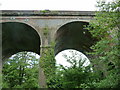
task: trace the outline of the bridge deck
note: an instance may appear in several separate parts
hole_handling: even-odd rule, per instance
[[[95,11],[57,11],[43,10],[2,10],[2,12],[0,12],[0,15],[3,16],[95,16]]]

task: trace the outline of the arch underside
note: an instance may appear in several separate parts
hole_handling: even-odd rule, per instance
[[[55,53],[56,55],[60,52],[64,50],[70,49],[74,49],[81,52],[85,54],[85,52],[89,52],[93,50],[90,49],[90,45],[91,46],[95,43],[95,39],[93,38],[92,37],[92,36],[89,31],[84,27],[90,24],[86,22],[75,21],[77,22],[74,22],[68,23],[59,28],[56,34],[56,40],[55,38],[56,43],[55,48]]]
[[[17,52],[27,51],[36,52],[34,53],[40,54],[40,38],[37,32],[32,27],[28,25],[23,23],[13,22],[4,22],[4,23],[0,23],[1,24],[2,24],[2,58],[3,60],[9,57],[14,54],[19,53]]]

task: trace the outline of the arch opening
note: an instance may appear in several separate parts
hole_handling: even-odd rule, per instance
[[[30,26],[26,24],[17,22],[5,22],[1,23],[0,24],[2,24],[2,60],[4,60],[8,58],[14,54],[19,52],[26,51],[30,51],[35,53],[40,54],[40,46],[41,44],[40,37],[36,30]]]
[[[87,55],[86,57],[83,53],[73,49],[66,49],[68,50],[64,50],[60,52],[55,56],[56,62],[56,64],[57,66],[62,65],[65,67],[71,67],[71,66],[76,64],[77,67],[81,66],[85,67],[89,65],[90,65],[90,61],[87,57]]]
[[[64,50],[71,49],[73,49],[83,53],[86,55],[86,52],[91,52],[92,50],[90,48],[95,42],[96,41],[92,36],[89,31],[84,27],[90,24],[88,22],[76,21],[75,22],[71,22],[64,25],[60,27],[57,31],[55,37],[56,35],[55,40],[55,44],[56,42],[55,49],[55,55],[56,55],[60,52]]]

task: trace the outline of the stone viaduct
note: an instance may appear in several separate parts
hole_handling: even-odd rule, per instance
[[[2,60],[3,60],[11,56],[12,55],[22,51],[30,51],[34,52],[38,54],[42,54],[42,51],[44,51],[44,48],[50,48],[52,42],[55,42],[55,55],[56,55],[60,52],[67,49],[74,49],[79,51],[85,54],[86,51],[91,51],[90,47],[95,41],[91,36],[91,35],[87,29],[84,26],[89,24],[89,21],[92,20],[95,15],[96,14],[92,11],[51,11],[47,10],[39,11],[32,11],[34,10],[28,11],[22,11],[14,10],[16,11],[11,10],[5,11],[7,10],[1,12],[0,15],[3,17],[0,17],[0,25],[2,25]],[[41,87],[44,87],[44,78],[41,83]]]

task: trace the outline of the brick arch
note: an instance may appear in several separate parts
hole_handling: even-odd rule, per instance
[[[40,54],[40,46],[41,42],[40,38],[41,39],[39,34],[38,33],[34,28],[27,24],[19,22],[4,22],[0,23],[1,25],[2,23],[2,56],[3,60],[7,58],[16,53],[23,51],[30,51],[34,52],[38,54]]]

